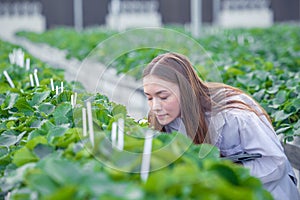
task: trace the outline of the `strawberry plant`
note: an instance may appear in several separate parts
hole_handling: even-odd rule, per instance
[[[188,138],[176,133],[168,134],[160,134],[153,138],[153,150],[150,167],[151,171],[146,182],[142,181],[139,174],[144,143],[144,133],[151,130],[140,125],[127,115],[126,108],[111,101],[106,97],[100,94],[90,94],[78,87],[78,83],[69,83],[63,80],[63,73],[52,69],[48,74],[49,67],[39,61],[32,58],[32,66],[39,65],[38,72],[40,80],[40,86],[30,86],[28,76],[34,69],[28,70],[15,65],[9,64],[8,60],[1,61],[15,84],[15,88],[10,87],[5,77],[1,74],[0,79],[1,84],[6,90],[0,90],[1,103],[0,124],[0,198],[23,199],[143,199],[184,199],[188,198],[223,199],[272,199],[269,193],[263,189],[260,181],[250,175],[248,170],[229,161],[220,160],[218,150],[209,144],[195,145]],[[124,151],[120,151],[111,145],[112,124],[120,118],[124,118]],[[94,130],[94,136],[93,144],[89,137],[83,135],[83,120],[81,112],[87,101],[91,102]],[[55,84],[61,80],[64,84],[64,90],[58,93],[50,87],[51,79],[55,79]],[[71,97],[74,93],[74,84],[78,93],[77,103],[70,102]],[[1,45],[8,45],[1,41]],[[25,52],[25,57],[30,56]]]
[[[271,117],[277,133],[285,136],[285,140],[291,141],[296,136],[300,135],[300,108],[299,104],[300,90],[299,72],[300,62],[300,43],[299,26],[295,25],[282,24],[266,28],[238,29],[215,29],[203,28],[203,33],[201,37],[194,39],[204,48],[205,52],[192,51],[193,47],[188,44],[181,44],[182,48],[180,51],[191,58],[201,58],[195,65],[200,77],[208,81],[215,81],[215,70],[209,70],[216,67],[220,73],[223,82],[240,88],[254,97],[266,110]],[[93,29],[79,33],[71,29],[54,29],[41,34],[22,32],[17,35],[26,37],[36,42],[46,42],[59,48],[66,49],[70,52],[69,56],[82,59],[86,57],[76,56],[82,51],[91,52],[98,43],[107,39],[116,34],[109,31]],[[105,50],[100,52],[94,51],[94,54],[98,56],[99,60],[117,69],[118,74],[125,73],[133,76],[139,79],[143,68],[152,58],[161,53],[174,49],[179,50],[173,45],[178,41],[170,35],[170,38],[165,38],[165,46],[170,48],[162,49],[145,48],[139,49],[135,49],[120,55],[114,59],[110,56],[115,53],[109,49],[118,49],[125,46],[131,45],[132,42],[126,40],[124,44],[114,44]],[[155,42],[163,35],[149,34],[145,38],[145,34],[135,34],[137,42],[140,38]],[[179,27],[168,27],[193,39],[190,33]],[[70,46],[69,44],[77,43],[78,40],[78,45]],[[69,45],[60,45],[60,43],[65,43]],[[107,57],[111,59],[106,63]],[[203,57],[203,53],[209,55]],[[107,35],[103,38],[101,34]],[[66,42],[70,39],[73,42]],[[87,38],[85,41],[81,38]],[[81,55],[87,55],[87,52]]]

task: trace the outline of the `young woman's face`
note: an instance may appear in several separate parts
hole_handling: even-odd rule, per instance
[[[144,77],[143,82],[144,92],[147,97],[149,106],[151,110],[155,115],[158,121],[162,125],[166,125],[173,121],[176,118],[180,116],[180,93],[178,85],[174,84],[174,83],[163,80],[153,75],[148,76]]]

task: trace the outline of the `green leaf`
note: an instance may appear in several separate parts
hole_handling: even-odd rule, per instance
[[[9,148],[8,147],[4,147],[0,146],[0,160],[1,160],[8,156],[9,154]]]
[[[54,136],[56,137],[52,138],[52,142],[51,143],[56,146],[59,147],[67,148],[69,144],[73,143],[80,140],[79,134],[79,130],[75,128],[69,128],[71,129],[67,129],[63,134],[59,136]]]
[[[72,199],[76,199],[76,195],[79,191],[78,192],[79,186],[71,185],[65,185],[67,186],[60,187],[53,192],[48,195],[45,195],[47,200],[61,200]]]
[[[275,103],[273,104],[277,104],[281,105],[282,104],[286,101],[287,93],[285,90],[280,90],[275,96],[275,98],[273,102]]]
[[[43,92],[38,92],[34,93],[32,100],[28,103],[32,106],[38,105],[42,102],[49,96],[50,92],[51,91],[47,91]]]
[[[34,162],[38,161],[38,157],[33,154],[27,147],[22,147],[22,148],[16,151],[13,158],[13,161],[12,161],[15,165],[20,166],[24,165],[25,164],[30,162]]]
[[[293,133],[296,137],[296,134],[299,138],[300,134],[300,128],[296,129],[295,129]]]
[[[51,157],[44,162],[42,166],[43,170],[47,173],[49,177],[57,183],[62,184],[80,184],[80,181],[82,177],[81,169],[79,167],[77,163],[73,163],[67,160],[59,158],[55,158]]]
[[[252,95],[253,97],[254,98],[259,102],[262,100],[265,94],[265,89],[262,89]]]
[[[97,118],[101,123],[105,124],[108,124],[110,119],[110,112],[106,109],[101,109],[97,112],[96,113]]]
[[[125,106],[123,105],[117,104],[119,105],[115,105],[112,110],[112,114],[115,115],[117,115],[122,114],[124,118],[125,117],[127,116],[127,111]]]
[[[295,108],[296,108],[296,112],[300,110],[300,99],[298,98],[296,98],[292,100],[292,103]]]
[[[27,101],[25,98],[19,98],[15,104],[15,105],[13,106],[17,108],[19,112],[23,113],[27,116],[33,115],[34,111],[34,108],[32,107],[31,106]]]
[[[44,103],[40,105],[39,106],[38,108],[39,112],[42,112],[46,114],[47,115],[51,114],[54,110],[55,108],[55,106],[53,104],[49,103]]]
[[[208,170],[212,170],[213,171],[223,178],[228,182],[229,182],[234,185],[239,185],[239,175],[237,174],[236,173],[233,168],[230,167],[230,165],[227,165],[219,163],[215,163],[211,165]]]
[[[280,85],[274,85],[274,86],[268,89],[267,92],[267,93],[272,94],[274,94],[278,92],[279,90]]]
[[[66,124],[70,123],[71,117],[72,117],[72,113],[71,112],[72,108],[70,103],[61,103],[61,104],[57,106],[53,114],[53,115],[55,122],[56,125]]]
[[[55,127],[50,130],[49,131],[47,135],[47,139],[50,144],[52,144],[54,139],[57,137],[63,136],[68,129],[69,128],[65,127],[60,126],[62,127],[56,126],[58,127]]]
[[[253,74],[248,74],[244,75],[241,75],[237,77],[237,82],[243,84],[241,85],[247,86],[248,84],[252,79]]]
[[[298,118],[298,120],[294,125],[295,130],[296,129],[300,128],[300,120]]]
[[[218,149],[214,146],[209,144],[202,143],[204,144],[199,145],[199,153],[198,155],[200,159],[210,159],[208,158],[213,159],[218,159],[220,157],[220,153]]]
[[[277,130],[276,129],[276,134],[280,134],[285,132],[290,129],[292,129],[292,126],[288,126],[290,127],[284,127]]]
[[[36,164],[34,163],[29,163],[19,167],[14,170],[8,171],[3,178],[2,180],[0,177],[0,187],[2,192],[7,192],[17,187],[23,180],[24,175],[26,172],[28,170],[34,167],[35,167]]]
[[[54,148],[52,146],[48,145],[41,144],[37,144],[34,148],[34,150],[33,150],[35,154],[40,158],[38,159],[41,159],[52,153],[54,150]]]
[[[234,75],[243,75],[244,73],[244,72],[236,67],[232,67],[228,68],[228,70],[226,72],[226,73]]]
[[[7,95],[6,98],[4,102],[1,106],[2,109],[5,110],[13,108],[17,99],[19,95],[15,93],[11,93]]]
[[[58,104],[70,102],[71,94],[72,96],[73,92],[68,90],[64,90],[63,92],[58,95],[57,100]]]
[[[33,191],[28,188],[23,188],[19,189],[15,188],[10,194],[10,198],[16,200],[28,199],[32,199],[35,197],[32,197],[36,194]]]
[[[283,112],[285,111],[281,110],[279,111],[276,111],[273,116],[275,119],[275,121],[279,122],[285,120],[286,119],[294,113],[291,113],[287,114]]]
[[[38,137],[34,137],[34,138],[27,141],[26,146],[29,150],[33,150],[38,144],[47,144],[47,139],[43,136],[36,136]]]
[[[0,136],[0,146],[4,146],[8,147],[15,144],[19,142],[26,133],[26,131],[23,132],[18,134],[17,132],[12,130],[10,130],[3,132]]]
[[[36,191],[40,193],[40,195],[45,196],[52,194],[59,188],[57,184],[46,174],[40,170],[38,169],[33,169],[29,171],[28,172],[24,178],[26,182],[27,185],[35,191]]]

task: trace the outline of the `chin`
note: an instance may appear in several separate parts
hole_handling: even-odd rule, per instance
[[[172,121],[170,120],[158,120],[159,123],[164,126],[170,123]]]

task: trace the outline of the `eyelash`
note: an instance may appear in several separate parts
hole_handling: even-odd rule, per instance
[[[164,98],[160,98],[161,100],[165,100],[169,97],[162,97]],[[153,98],[148,98],[148,101],[151,101],[152,99]]]

